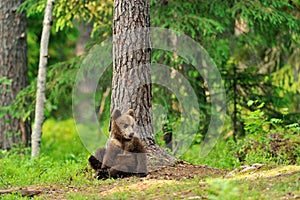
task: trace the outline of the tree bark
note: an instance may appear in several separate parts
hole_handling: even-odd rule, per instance
[[[80,34],[77,40],[75,54],[76,52],[76,56],[80,56],[85,54],[87,52],[86,45],[90,38],[92,31],[93,27],[92,23],[82,22],[78,24],[77,28]]]
[[[171,164],[175,159],[163,151],[155,142],[154,134],[152,124],[152,89],[150,63],[151,61],[151,54],[149,30],[150,25],[149,0],[130,1],[120,0],[115,0],[114,5],[113,45],[113,76],[112,85],[111,108],[111,113],[117,108],[124,112],[131,108],[135,110],[135,113],[137,125],[137,132],[144,143],[148,153],[150,171],[152,166]]]
[[[39,67],[37,85],[36,101],[35,114],[35,119],[33,131],[32,136],[32,148],[31,157],[33,158],[39,156],[40,150],[40,146],[42,131],[42,127],[44,119],[44,106],[46,99],[45,95],[46,87],[46,73],[48,58],[48,47],[50,35],[50,31],[52,23],[52,13],[54,5],[54,0],[47,0],[47,4],[45,10],[41,40],[40,53]]]
[[[3,108],[9,106],[21,90],[28,85],[27,64],[27,52],[26,29],[26,18],[25,13],[18,13],[17,9],[23,1],[21,0],[1,0],[0,3],[0,78],[5,77],[12,80],[12,85],[0,85],[0,107]],[[31,129],[29,121],[24,121],[21,119],[14,118],[7,112],[0,120],[0,148],[4,150],[9,150],[16,144],[22,144],[26,146],[30,145],[30,137]]]
[[[43,191],[38,188],[16,188],[14,189],[0,189],[0,195],[6,194],[10,194],[18,192],[21,193],[22,196],[33,197],[42,193],[42,192]]]

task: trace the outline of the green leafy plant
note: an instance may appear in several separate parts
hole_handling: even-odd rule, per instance
[[[261,109],[265,104],[261,103],[256,107],[257,109],[244,116],[245,122],[246,137],[238,142],[240,147],[237,151],[237,155],[241,161],[249,164],[257,162],[279,164],[299,164],[300,150],[299,151],[300,143],[299,136],[300,132],[298,123],[288,124],[286,126],[284,119],[280,119],[274,118],[268,119],[267,117]],[[250,100],[249,105],[251,105],[255,102]]]

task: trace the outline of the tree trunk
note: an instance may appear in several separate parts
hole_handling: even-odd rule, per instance
[[[152,88],[150,66],[151,58],[151,54],[149,30],[150,24],[149,1],[147,0],[133,1],[115,0],[114,4],[113,46],[113,76],[112,85],[111,108],[111,112],[118,107],[123,112],[125,112],[131,108],[135,110],[137,125],[137,130],[148,151],[149,164],[150,170],[152,166],[171,164],[175,159],[163,151],[155,142],[152,124]]]
[[[238,130],[237,123],[237,113],[238,115],[237,106],[237,98],[238,94],[237,93],[237,68],[235,64],[233,67],[233,138],[236,143],[237,141]]]
[[[44,18],[43,23],[43,27],[41,39],[39,67],[37,85],[36,101],[35,114],[35,119],[32,136],[32,148],[31,157],[33,158],[39,156],[40,150],[40,144],[42,132],[42,127],[44,119],[44,106],[46,99],[45,95],[46,85],[46,73],[48,57],[48,47],[50,35],[50,31],[52,23],[52,13],[54,5],[54,0],[47,0],[47,4],[45,10]]]
[[[86,53],[87,52],[86,45],[90,38],[92,31],[93,27],[92,23],[82,22],[77,22],[79,23],[77,27],[78,30],[80,34],[77,40],[75,54],[76,52],[76,56],[80,56]]]
[[[3,108],[10,105],[12,101],[16,98],[16,96],[22,89],[28,85],[27,64],[27,52],[26,29],[26,17],[24,13],[17,13],[17,9],[22,2],[22,0],[1,0],[0,3],[0,78],[5,77],[12,80],[12,85],[0,85],[0,107]],[[30,142],[30,136],[31,130],[29,121],[24,121],[20,119],[13,118],[10,114],[6,113],[0,120],[0,148],[4,150],[8,150],[12,148],[14,144],[21,144],[28,146]]]

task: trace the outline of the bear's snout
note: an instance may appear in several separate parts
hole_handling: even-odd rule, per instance
[[[129,135],[130,139],[131,138],[134,136],[134,132],[131,132]]]

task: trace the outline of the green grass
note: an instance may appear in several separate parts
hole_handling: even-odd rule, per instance
[[[88,183],[83,187],[78,186],[76,187],[69,185],[71,189],[65,188],[62,193],[56,194],[55,198],[79,199],[187,199],[200,198],[216,200],[232,200],[255,199],[259,200],[264,199],[279,199],[284,197],[289,198],[294,198],[300,195],[300,182],[299,184],[300,171],[289,175],[283,175],[278,177],[254,179],[250,180],[212,179],[200,180],[196,178],[180,182],[161,184],[155,184],[145,189],[140,189],[138,188],[121,191],[116,190],[114,193],[103,194],[101,188],[108,188],[121,187],[127,185],[142,183],[140,180],[135,179],[128,181],[121,180],[111,181],[113,180],[102,181],[98,184]],[[4,195],[2,199],[28,199],[30,198],[20,196],[20,194],[9,194],[11,195]],[[41,196],[35,197],[35,199],[46,199],[48,195],[43,195]],[[60,187],[56,185],[55,187]]]
[[[236,167],[241,165],[240,161],[237,158],[235,154],[236,154],[236,148],[237,148],[233,141],[226,141],[220,140],[212,149],[208,154],[206,157],[200,157],[200,145],[194,145],[189,148],[181,157],[181,159],[194,164],[205,165],[206,165],[217,168],[224,169],[232,169]]]
[[[299,171],[291,175],[284,175],[279,177],[254,179],[252,180],[243,180],[221,179],[208,179],[204,181],[200,181],[196,178],[192,180],[170,184],[152,186],[145,190],[130,190],[119,192],[115,192],[104,197],[101,198],[106,199],[183,199],[194,198],[218,200],[230,200],[255,199],[259,200],[264,199],[279,199],[287,196],[291,194],[295,196],[300,195],[300,182],[299,184],[300,171]]]
[[[202,180],[196,177],[191,180],[161,184],[161,183],[154,184],[142,189],[139,188],[112,192],[105,195],[101,193],[113,188],[128,186],[134,184],[138,185],[144,183],[139,179],[135,178],[119,180],[111,180],[99,181],[93,178],[93,174],[88,165],[87,160],[89,153],[83,145],[76,131],[75,125],[73,120],[57,121],[51,119],[46,121],[44,125],[42,141],[41,154],[37,159],[31,159],[29,149],[15,149],[9,152],[3,151],[0,152],[0,189],[4,189],[18,187],[38,187],[48,191],[55,191],[55,198],[63,199],[173,199],[196,198],[221,199],[279,199],[283,197],[291,197],[299,195],[300,175],[299,171],[289,175],[283,174],[277,177],[253,179],[254,180],[234,179],[215,179],[209,178]],[[205,158],[199,158],[199,145],[193,146],[181,157],[189,162],[225,169],[232,169],[242,164],[236,159],[235,150],[236,147],[234,143],[220,141]],[[1,195],[0,199],[29,199],[29,197],[23,197],[18,193],[13,194]],[[35,199],[52,199],[45,193],[40,196],[35,197]],[[263,159],[257,158],[258,163]]]
[[[84,180],[80,171],[87,167],[87,159],[89,154],[81,143],[79,138],[75,130],[75,126],[72,120],[68,120],[59,122],[55,122],[54,120],[47,120],[44,126],[41,149],[41,155],[35,159],[31,159],[28,152],[24,154],[18,149],[15,149],[9,152],[3,151],[0,155],[2,158],[0,161],[0,166],[1,170],[0,175],[0,188],[7,188],[13,186],[17,186],[21,187],[31,185],[36,185],[45,183],[54,184],[66,184],[70,182],[70,178],[74,182],[82,183]]]
[[[54,159],[58,161],[65,160],[72,161],[76,161],[79,155],[85,154],[87,155],[88,153],[86,149],[83,145],[77,133],[75,123],[73,119],[69,119],[64,121],[56,121],[51,119],[46,121],[43,127],[43,132],[41,148],[41,156],[50,156]]]

